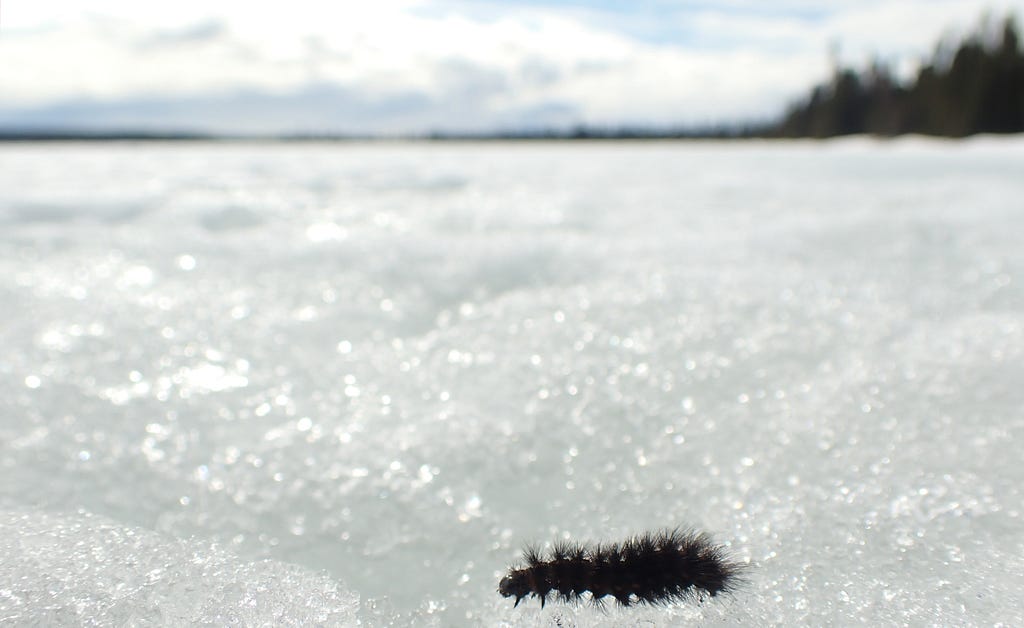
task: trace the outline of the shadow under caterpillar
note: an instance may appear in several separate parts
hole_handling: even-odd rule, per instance
[[[602,605],[604,596],[613,596],[621,606],[627,607],[635,604],[666,605],[690,599],[704,591],[711,596],[732,590],[738,583],[743,566],[729,557],[724,547],[714,544],[708,535],[688,529],[677,528],[632,537],[623,542],[590,544],[564,541],[556,542],[546,556],[533,546],[527,546],[523,556],[525,566],[512,567],[499,584],[498,592],[505,597],[515,597],[515,607],[524,598],[531,595],[540,599],[542,608],[550,595],[561,602],[578,603],[588,591],[594,604]]]

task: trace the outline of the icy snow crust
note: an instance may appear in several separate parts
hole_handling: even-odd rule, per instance
[[[262,625],[299,626],[354,623],[359,597],[342,589],[328,577],[275,561],[245,562],[208,543],[173,540],[153,532],[125,527],[96,516],[65,517],[39,513],[0,512],[0,552],[3,568],[0,572],[0,624],[52,626],[59,625]]]
[[[567,625],[1024,625],[1024,467],[1019,463],[1024,435],[1024,142],[983,138],[966,142],[848,140],[824,143],[456,144],[7,144],[0,152],[0,623],[24,624]],[[749,566],[746,584],[729,597],[666,609],[599,610],[511,603],[496,594],[497,581],[527,541],[612,540],[681,522],[707,530]]]

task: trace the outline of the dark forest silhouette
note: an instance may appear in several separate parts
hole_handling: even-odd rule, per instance
[[[827,137],[863,133],[888,136],[910,133],[955,137],[961,137],[979,133],[1014,133],[1024,131],[1024,59],[1014,19],[1009,17],[1002,21],[984,20],[980,28],[958,45],[940,44],[930,62],[924,65],[910,84],[902,86],[883,63],[875,62],[866,71],[858,72],[848,68],[837,68],[830,82],[815,88],[808,99],[792,107],[779,124],[769,128],[767,135],[787,137]]]

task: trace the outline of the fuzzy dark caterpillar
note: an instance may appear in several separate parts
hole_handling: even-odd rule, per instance
[[[550,595],[558,601],[577,604],[588,591],[594,604],[601,605],[605,596],[613,596],[622,607],[636,604],[665,605],[689,599],[704,591],[711,596],[732,590],[737,584],[742,567],[728,556],[724,548],[713,543],[708,535],[690,530],[676,529],[638,535],[623,542],[591,545],[571,542],[557,542],[545,557],[535,546],[524,549],[525,566],[512,568],[499,584],[498,592],[505,597],[516,597],[515,607],[522,599],[531,595],[540,599],[542,608]]]

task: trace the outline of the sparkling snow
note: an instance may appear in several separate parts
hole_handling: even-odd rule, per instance
[[[17,625],[623,625],[1024,624],[1024,145],[1019,139],[980,138],[963,142],[853,139],[822,143],[138,144],[7,144],[0,147],[0,621]],[[669,609],[608,610],[512,603],[496,594],[497,580],[525,544],[563,538],[605,540],[680,523],[706,530],[750,566],[745,586],[731,596]]]

